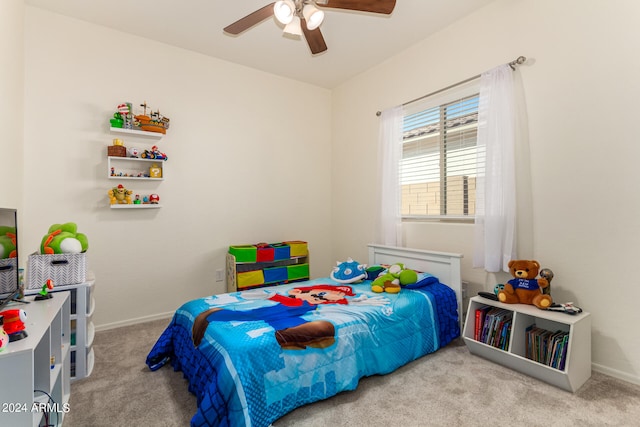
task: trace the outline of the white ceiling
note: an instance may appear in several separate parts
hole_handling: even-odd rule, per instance
[[[328,88],[332,88],[416,43],[494,0],[398,0],[394,11],[390,16],[325,8],[325,20],[320,28],[328,47],[326,52],[312,56],[304,39],[295,39],[283,36],[281,25],[272,17],[236,37],[224,33],[223,28],[273,0],[25,0],[26,4],[107,27],[265,71]]]

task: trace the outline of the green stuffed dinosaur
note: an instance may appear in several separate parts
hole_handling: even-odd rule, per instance
[[[15,227],[0,226],[0,259],[16,257],[16,231]]]
[[[88,248],[88,240],[86,234],[78,233],[76,223],[69,222],[64,224],[55,224],[50,227],[47,234],[43,237],[40,249],[42,254],[80,253],[86,252]]]
[[[379,293],[383,292],[392,293],[396,293],[400,292],[402,286],[404,286],[415,283],[417,280],[417,273],[413,270],[405,268],[404,264],[400,263],[392,264],[388,269],[387,272],[377,277],[372,283],[372,291]]]

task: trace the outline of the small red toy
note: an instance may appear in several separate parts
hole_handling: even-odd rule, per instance
[[[54,286],[53,280],[52,279],[48,279],[42,287],[40,292],[35,296],[34,300],[38,301],[52,298],[53,296],[52,294],[48,293],[48,291],[53,290]]]
[[[19,340],[27,337],[27,334],[25,330],[26,312],[20,309],[11,309],[0,312],[0,316],[3,316],[4,320],[4,329],[9,336],[9,341],[11,342]]]

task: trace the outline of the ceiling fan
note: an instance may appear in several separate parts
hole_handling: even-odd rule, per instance
[[[326,51],[327,47],[319,27],[324,18],[324,13],[320,8],[333,8],[391,15],[397,0],[281,0],[270,3],[224,28],[225,33],[237,35],[274,15],[278,21],[285,25],[284,33],[298,36],[303,34],[313,55]]]

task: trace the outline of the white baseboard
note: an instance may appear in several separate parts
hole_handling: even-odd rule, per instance
[[[95,327],[96,332],[108,330],[117,328],[125,326],[128,326],[151,321],[165,319],[171,319],[175,312],[173,311],[164,313],[136,318],[121,321],[105,324],[99,325]]]
[[[609,376],[615,378],[631,383],[638,385],[640,385],[640,378],[638,375],[634,375],[604,366],[596,363],[592,363],[592,370]]]

